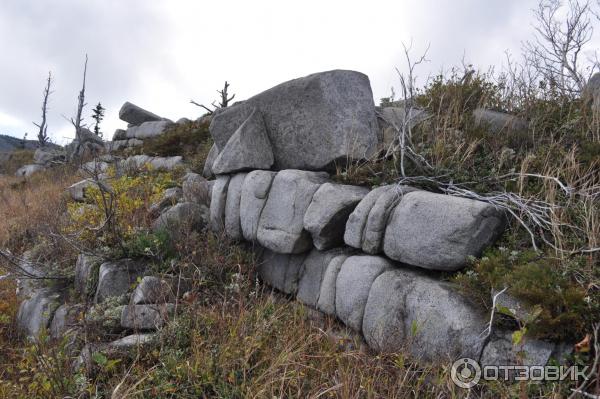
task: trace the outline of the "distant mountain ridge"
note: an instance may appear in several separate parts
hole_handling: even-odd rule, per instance
[[[18,149],[36,149],[38,146],[38,140],[25,140],[23,143],[23,140],[18,138],[6,135],[0,135],[0,152],[11,152]],[[54,144],[49,144],[52,146],[57,146]]]

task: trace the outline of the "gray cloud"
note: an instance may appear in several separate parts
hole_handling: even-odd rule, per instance
[[[414,55],[419,54],[430,43],[429,62],[418,71],[423,77],[460,63],[462,57],[483,68],[503,62],[505,49],[518,54],[521,42],[531,34],[531,10],[536,0],[385,0],[369,2],[354,0],[287,2],[271,0],[213,2],[150,0],[59,0],[48,2],[29,0],[5,0],[0,8],[0,45],[4,58],[0,68],[0,132],[21,135],[24,127],[33,133],[35,129],[30,122],[39,118],[39,106],[45,75],[51,69],[56,77],[50,129],[58,140],[72,132],[60,114],[73,115],[80,83],[83,60],[86,51],[90,57],[87,100],[91,107],[99,100],[108,108],[105,130],[110,137],[113,129],[124,125],[117,118],[118,107],[127,99],[169,118],[198,116],[202,111],[188,103],[191,98],[209,104],[216,96],[215,91],[226,79],[230,81],[238,99],[243,99],[283,81],[318,71],[339,68],[359,70],[369,75],[376,99],[388,95],[390,87],[399,84],[394,67],[404,68],[401,42],[414,41]]]

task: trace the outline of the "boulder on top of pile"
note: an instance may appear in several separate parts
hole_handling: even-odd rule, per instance
[[[372,92],[368,77],[360,72],[344,70],[335,70],[313,74],[283,83],[240,103],[215,111],[210,126],[210,132],[215,142],[214,152],[208,161],[216,164],[219,174],[255,169],[285,169],[322,170],[333,167],[335,163],[367,158],[374,154],[378,145],[378,126]],[[240,145],[254,140],[261,142],[261,147],[246,148]],[[212,164],[207,166],[207,170],[212,170]]]
[[[132,125],[136,126],[140,125],[145,122],[150,122],[161,121],[163,118],[134,104],[129,102],[125,102],[121,108],[119,112],[119,118],[124,121]]]

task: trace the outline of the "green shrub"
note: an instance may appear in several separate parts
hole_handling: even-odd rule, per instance
[[[541,309],[540,314],[532,324],[528,326],[528,333],[535,337],[557,340],[572,340],[581,339],[589,329],[594,319],[600,312],[600,293],[587,292],[586,287],[582,287],[568,270],[574,271],[582,265],[576,264],[584,259],[573,260],[567,266],[560,260],[551,256],[543,256],[532,251],[519,251],[506,249],[507,248],[489,249],[480,260],[474,260],[471,268],[455,276],[454,279],[466,294],[475,299],[489,310],[491,306],[491,289],[498,291],[508,286],[507,293],[520,301],[526,306],[532,308],[538,305]]]

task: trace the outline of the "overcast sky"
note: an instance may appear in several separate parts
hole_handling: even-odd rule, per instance
[[[397,0],[393,1],[361,0],[248,1],[136,0],[0,0],[0,133],[21,137],[25,131],[35,139],[36,129],[31,122],[40,120],[41,93],[49,70],[54,75],[53,92],[50,100],[49,133],[55,142],[64,143],[75,134],[64,118],[74,115],[85,54],[89,54],[86,121],[91,124],[90,110],[99,100],[108,110],[102,129],[110,139],[115,128],[126,127],[117,117],[122,102],[131,101],[162,116],[175,120],[181,117],[196,118],[203,112],[190,104],[189,99],[208,104],[217,98],[216,90],[228,79],[237,99],[244,99],[284,81],[316,72],[333,69],[353,69],[369,75],[375,99],[390,95],[390,87],[399,85],[394,67],[404,67],[402,44],[413,40],[414,56],[419,55],[430,44],[428,63],[418,71],[422,77],[460,64],[462,58],[483,68],[504,62],[506,49],[518,55],[522,41],[531,37],[533,0]]]

